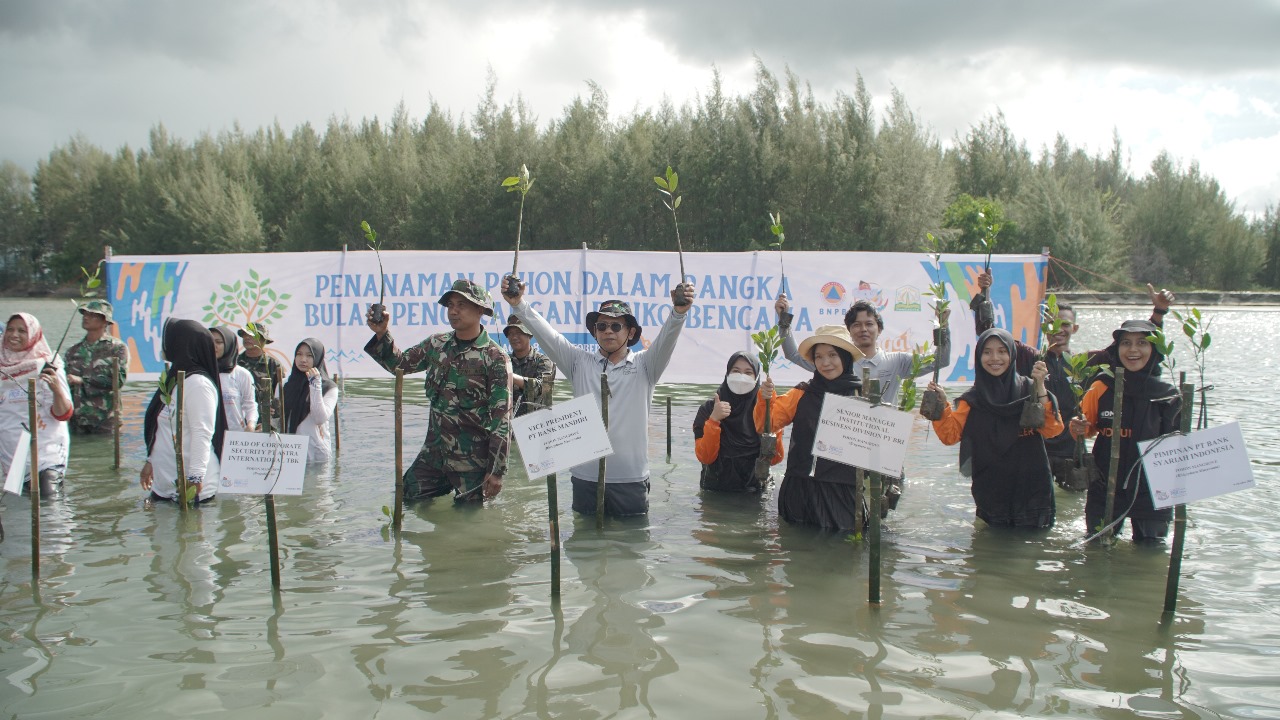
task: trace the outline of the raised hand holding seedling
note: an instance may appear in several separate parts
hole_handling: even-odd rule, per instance
[[[667,166],[664,176],[655,176],[654,180],[663,196],[664,205],[671,211],[675,229],[680,269],[680,280],[676,288],[671,291],[673,302],[678,308],[689,304],[684,302],[680,289],[685,283],[686,274],[683,259],[682,244],[679,231],[677,212],[683,198],[677,194],[678,182],[678,175],[671,166]]]

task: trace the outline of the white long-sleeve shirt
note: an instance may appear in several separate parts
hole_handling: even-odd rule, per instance
[[[36,380],[37,424],[36,434],[39,451],[39,471],[66,466],[69,454],[70,436],[67,422],[57,420],[52,413],[54,392],[43,380]],[[29,419],[29,411],[26,381],[5,379],[0,382],[0,479],[8,472],[18,442]],[[57,381],[66,397],[71,397],[65,373],[60,366],[57,371]]]
[[[329,460],[332,455],[328,426],[337,404],[339,395],[337,386],[322,394],[322,382],[318,376],[308,379],[310,409],[308,415],[302,419],[297,428],[296,434],[308,437],[308,462],[323,462]]]
[[[642,482],[649,477],[647,453],[648,439],[648,418],[654,389],[669,362],[687,315],[672,311],[648,348],[637,352],[629,350],[624,358],[616,363],[610,363],[598,350],[590,351],[575,346],[556,330],[528,303],[523,301],[512,310],[529,328],[542,350],[563,372],[572,385],[575,397],[592,394],[599,405],[602,372],[607,374],[610,394],[608,433],[613,450],[606,464],[606,483]],[[593,481],[598,479],[598,460],[573,467],[572,477]]]
[[[202,375],[189,375],[184,380],[183,437],[183,454],[185,474],[189,483],[202,482],[199,500],[206,500],[217,493],[220,464],[212,446],[217,414],[224,411],[219,405],[217,389],[209,378]],[[156,435],[148,461],[152,465],[153,478],[152,493],[169,499],[177,500],[177,472],[173,438],[178,430],[174,411],[176,400],[176,387],[170,404],[166,404],[159,413]]]
[[[237,365],[231,372],[220,373],[220,384],[223,396],[223,407],[227,423],[227,429],[233,431],[254,431],[257,424],[259,411],[256,399],[255,381],[251,372],[245,368]]]

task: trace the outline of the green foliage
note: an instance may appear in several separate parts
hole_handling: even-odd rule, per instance
[[[1148,342],[1152,345],[1154,349],[1163,355],[1164,359],[1162,363],[1168,372],[1170,378],[1175,377],[1176,360],[1173,355],[1175,343],[1171,337],[1170,339],[1162,329],[1157,329],[1155,332],[1147,337]]]
[[[276,125],[178,139],[158,124],[142,146],[106,151],[77,136],[50,150],[31,175],[11,163],[0,163],[0,282],[77,282],[110,244],[116,254],[139,254],[335,250],[365,239],[350,220],[362,216],[380,228],[378,249],[507,250],[513,230],[522,246],[545,248],[609,247],[642,250],[667,250],[662,213],[679,205],[677,248],[688,238],[691,250],[732,251],[770,248],[778,236],[762,235],[755,209],[788,207],[787,249],[915,251],[925,233],[954,228],[950,252],[986,252],[983,242],[998,228],[999,252],[1037,252],[1047,244],[1055,256],[1122,282],[1238,287],[1257,281],[1280,287],[1280,222],[1275,211],[1251,227],[1210,176],[1162,156],[1140,178],[1127,170],[1121,142],[1094,154],[1060,139],[1033,159],[998,114],[960,134],[947,152],[898,90],[881,111],[860,75],[830,101],[818,101],[806,83],[789,71],[775,74],[757,60],[755,85],[737,96],[725,92],[718,72],[694,102],[610,114],[607,93],[591,82],[560,114],[541,123],[521,100],[502,103],[491,75],[476,107],[453,113],[433,104],[417,118],[400,105],[388,118],[341,119],[283,129]],[[492,188],[513,156],[556,171],[538,179],[541,201],[529,206],[530,232],[510,227],[509,199]],[[651,204],[651,168],[670,166],[698,180],[696,201],[686,207],[664,173],[664,211]]]
[[[380,256],[380,244],[377,233],[367,221],[361,220],[360,227],[365,236],[369,248],[374,251],[376,256],[379,270],[380,296],[379,304],[385,303],[385,274]]]
[[[1084,396],[1087,384],[1095,373],[1095,369],[1089,366],[1089,355],[1086,351],[1070,355],[1064,355],[1064,367],[1071,381],[1071,388],[1078,402]]]
[[[91,298],[97,296],[97,288],[102,284],[101,272],[106,260],[101,260],[95,266],[95,271],[91,274],[82,265],[80,269],[85,279],[81,284],[80,293],[82,298]]]
[[[680,266],[680,283],[685,282],[686,275],[683,260],[682,244],[679,229],[679,224],[676,211],[680,206],[683,197],[677,194],[678,182],[678,175],[669,164],[666,168],[665,177],[655,175],[654,180],[658,186],[660,193],[664,196],[663,203],[671,211],[676,235]]]
[[[931,233],[926,233],[926,241],[932,252],[929,254],[933,261],[934,267],[934,282],[928,285],[924,295],[932,297],[935,319],[939,320],[944,312],[949,308],[950,302],[945,281],[942,275],[940,259],[944,251],[945,244]]]
[[[761,364],[762,370],[765,374],[769,372],[773,362],[775,361],[782,346],[782,338],[777,327],[773,326],[767,330],[753,333],[751,337],[758,351],[758,358]]]
[[[283,311],[289,306],[284,302],[292,297],[290,293],[278,293],[272,288],[270,279],[263,278],[250,267],[247,279],[220,284],[221,295],[218,291],[212,292],[207,304],[202,307],[205,312],[202,322],[207,325],[219,325],[236,326],[248,323],[264,323],[269,320],[283,318]]]
[[[535,180],[530,174],[526,165],[522,164],[518,175],[505,178],[501,184],[508,192],[520,192],[520,202],[516,235],[515,250],[512,273],[513,275],[517,272],[523,222],[523,216],[525,200],[528,192]]]
[[[1200,397],[1197,429],[1204,429],[1208,424],[1207,408],[1207,392],[1212,389],[1212,385],[1206,385],[1206,355],[1212,340],[1210,329],[1212,323],[1211,319],[1204,317],[1199,309],[1192,307],[1186,315],[1176,310],[1171,312],[1181,324],[1183,333],[1188,339],[1191,347],[1199,381],[1199,391]]]
[[[899,393],[898,409],[907,412],[915,408],[918,396],[918,391],[915,380],[924,370],[927,365],[936,359],[936,349],[931,347],[930,342],[926,342],[912,350],[911,371],[909,375],[903,378]]]
[[[782,252],[783,246],[785,242],[785,233],[781,221],[781,214],[779,210],[778,214],[769,213],[770,227],[770,232],[777,238],[776,242],[770,243],[768,247],[777,249],[779,254],[781,273],[784,287],[785,285],[785,265]]]
[[[1070,321],[1059,317],[1059,307],[1055,294],[1049,294],[1041,311],[1040,338],[1041,359],[1047,353],[1049,346],[1049,337],[1062,331],[1063,326],[1070,325]]]

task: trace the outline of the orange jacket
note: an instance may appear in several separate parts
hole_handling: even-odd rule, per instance
[[[942,418],[932,422],[935,432],[940,440],[947,445],[957,444],[961,439],[970,409],[969,404],[963,400],[958,400],[954,411],[949,405],[945,405]],[[1063,431],[1064,426],[1062,421],[1050,400],[1046,398],[1041,404],[1045,409],[1045,424],[1033,432],[1038,432],[1047,439],[1055,437]],[[1030,432],[1025,428],[1023,433]]]

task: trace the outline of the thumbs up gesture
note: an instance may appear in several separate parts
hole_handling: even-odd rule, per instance
[[[722,402],[717,391],[714,397],[710,418],[719,422],[730,414],[731,409],[729,403],[723,401]]]

